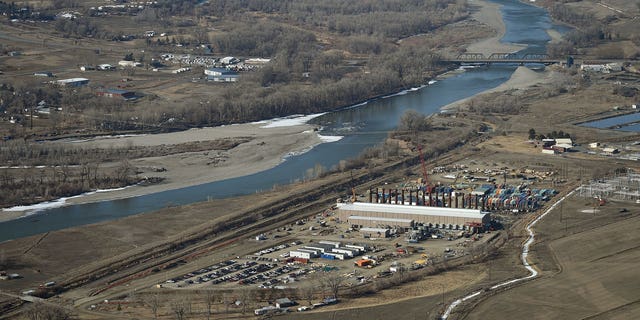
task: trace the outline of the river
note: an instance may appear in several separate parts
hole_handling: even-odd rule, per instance
[[[355,157],[366,148],[382,142],[389,131],[395,128],[403,112],[410,109],[427,114],[437,113],[445,105],[493,88],[507,81],[517,66],[502,64],[468,70],[414,90],[409,90],[321,116],[312,121],[324,127],[322,134],[345,136],[340,141],[322,144],[303,154],[291,157],[272,169],[246,176],[131,198],[67,206],[42,210],[22,218],[0,223],[0,242],[50,231],[115,219],[135,214],[157,210],[172,205],[181,205],[203,201],[212,198],[223,198],[249,194],[269,189],[276,185],[287,184],[303,178],[307,170],[319,164],[329,169],[338,164],[340,160]],[[552,25],[546,11],[514,0],[495,0],[500,4],[507,31],[502,41],[530,45],[521,52],[544,53],[546,43],[551,39],[545,31],[552,27],[563,33],[562,27]]]

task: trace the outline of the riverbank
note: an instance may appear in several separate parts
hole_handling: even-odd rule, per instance
[[[304,120],[309,118],[300,118],[296,122],[278,121],[274,122],[279,124],[256,123],[197,129],[173,133],[102,138],[79,141],[66,141],[77,146],[98,147],[102,148],[135,146],[156,146],[229,138],[248,138],[252,140],[227,151],[219,151],[213,150],[158,157],[135,159],[129,161],[132,166],[140,169],[140,176],[151,176],[165,179],[162,183],[87,194],[47,204],[40,204],[33,208],[42,208],[72,204],[88,203],[134,197],[208,183],[252,174],[273,168],[283,161],[287,156],[304,152],[323,142],[323,138],[313,131],[316,127],[306,124]],[[497,32],[494,37],[471,44],[467,52],[477,50],[481,52],[509,52],[519,50],[522,46],[500,43],[500,39],[506,32],[498,4],[482,1],[474,0],[473,4],[478,10],[472,18],[491,27]],[[4,211],[0,213],[0,222],[21,217],[33,209],[18,211]],[[118,166],[119,162],[107,165]]]
[[[516,52],[527,47],[523,45],[500,42],[506,32],[506,27],[500,11],[500,5],[496,3],[490,2],[483,0],[470,0],[469,3],[478,8],[476,12],[472,14],[472,18],[481,23],[485,24],[494,29],[496,33],[495,36],[485,39],[479,41],[471,44],[466,47],[466,52],[473,53],[481,53],[486,57],[490,56],[493,53],[500,52],[504,53]]]
[[[164,178],[163,182],[156,184],[134,186],[112,190],[103,190],[82,195],[34,205],[0,211],[0,222],[18,218],[35,210],[74,204],[87,203],[134,197],[248,175],[273,168],[292,155],[304,153],[320,143],[338,140],[341,137],[322,137],[317,132],[317,127],[305,122],[317,115],[268,120],[260,122],[190,130],[172,133],[113,137],[102,137],[85,140],[70,140],[65,142],[79,147],[96,148],[104,148],[134,146],[157,146],[184,143],[194,141],[204,141],[228,138],[246,138],[250,140],[226,151],[213,150],[178,154],[166,156],[135,159],[129,159],[130,165],[139,169],[139,176],[150,176]],[[110,163],[105,166],[119,166],[121,163]]]
[[[522,90],[537,85],[551,83],[561,75],[555,71],[549,70],[539,71],[535,71],[523,66],[519,66],[514,72],[509,79],[509,80],[494,88],[455,102],[447,105],[442,108],[443,111],[452,111],[460,108],[464,106],[470,101],[482,95],[486,94],[511,90]]]

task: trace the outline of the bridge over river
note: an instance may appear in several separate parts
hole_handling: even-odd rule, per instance
[[[487,57],[481,53],[463,53],[452,59],[442,59],[446,62],[464,64],[481,64],[504,63],[515,63],[519,64],[534,63],[549,65],[550,64],[557,64],[562,62],[565,60],[552,59],[546,54],[529,53],[520,55],[516,53],[493,53]]]

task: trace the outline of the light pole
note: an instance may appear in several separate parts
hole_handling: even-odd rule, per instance
[[[440,285],[442,289],[442,312],[440,313],[444,313],[446,309],[445,300],[445,288],[444,284],[441,283]]]

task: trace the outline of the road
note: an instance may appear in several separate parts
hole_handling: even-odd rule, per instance
[[[466,296],[456,300],[449,305],[441,317],[441,319],[447,319],[455,308],[462,303],[476,298],[482,295],[485,291],[488,292],[496,290],[526,280],[532,279],[537,277],[539,273],[529,262],[528,256],[530,247],[533,243],[535,239],[535,234],[532,228],[543,218],[567,198],[580,189],[579,187],[574,189],[557,201],[551,206],[531,222],[525,228],[529,235],[529,237],[523,245],[522,250],[521,257],[523,265],[530,273],[529,275],[521,278],[518,278],[499,283],[487,289],[474,292]]]

